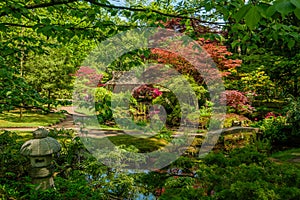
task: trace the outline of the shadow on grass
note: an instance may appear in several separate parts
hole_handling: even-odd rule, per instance
[[[271,159],[276,162],[279,163],[286,163],[292,164],[296,166],[300,167],[300,148],[299,148],[288,149],[290,150],[281,151],[277,152],[271,155]]]

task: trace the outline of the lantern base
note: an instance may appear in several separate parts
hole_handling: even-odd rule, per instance
[[[53,188],[54,186],[54,182],[53,177],[46,177],[44,178],[36,178],[32,179],[32,183],[36,185],[37,185],[35,189],[37,190],[40,189],[44,190],[46,189]]]

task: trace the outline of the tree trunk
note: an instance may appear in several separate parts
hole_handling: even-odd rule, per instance
[[[21,120],[23,116],[22,106],[24,105],[21,103],[20,111],[19,114],[20,114],[19,117]]]
[[[50,99],[51,97],[51,90],[48,90],[48,101],[49,99],[48,103],[48,107],[47,105],[48,111],[50,111],[51,105]]]

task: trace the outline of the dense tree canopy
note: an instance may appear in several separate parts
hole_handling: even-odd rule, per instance
[[[175,0],[161,1],[124,1],[86,0],[82,1],[72,0],[32,0],[28,1],[18,0],[9,0],[0,3],[0,26],[1,34],[0,55],[6,67],[14,70],[13,75],[25,80],[24,83],[33,86],[43,97],[50,97],[49,92],[45,95],[45,87],[50,88],[49,84],[42,89],[34,86],[39,82],[29,74],[43,65],[47,67],[47,63],[32,63],[47,57],[52,63],[57,61],[54,52],[65,52],[64,48],[72,52],[64,63],[69,66],[70,72],[74,72],[84,57],[96,42],[101,41],[121,31],[137,27],[154,26],[161,26],[185,33],[195,38],[203,37],[212,39],[224,44],[232,52],[243,56],[245,67],[241,70],[252,71],[262,68],[278,86],[283,87],[284,94],[298,95],[299,91],[299,55],[298,51],[300,43],[299,29],[300,9],[299,0],[285,0],[265,1],[253,0],[249,1],[239,0],[220,0],[212,1],[208,0],[186,1]],[[12,79],[12,84],[19,84],[13,81],[18,79]],[[57,79],[64,80],[63,76]],[[66,54],[62,53],[62,57]]]

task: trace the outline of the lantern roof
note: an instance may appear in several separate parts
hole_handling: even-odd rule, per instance
[[[33,133],[33,137],[35,138],[28,141],[23,144],[20,151],[22,155],[31,156],[41,156],[50,155],[57,152],[61,150],[61,146],[58,142],[58,141],[51,137],[48,137],[48,131],[44,128],[40,127],[35,131]]]

